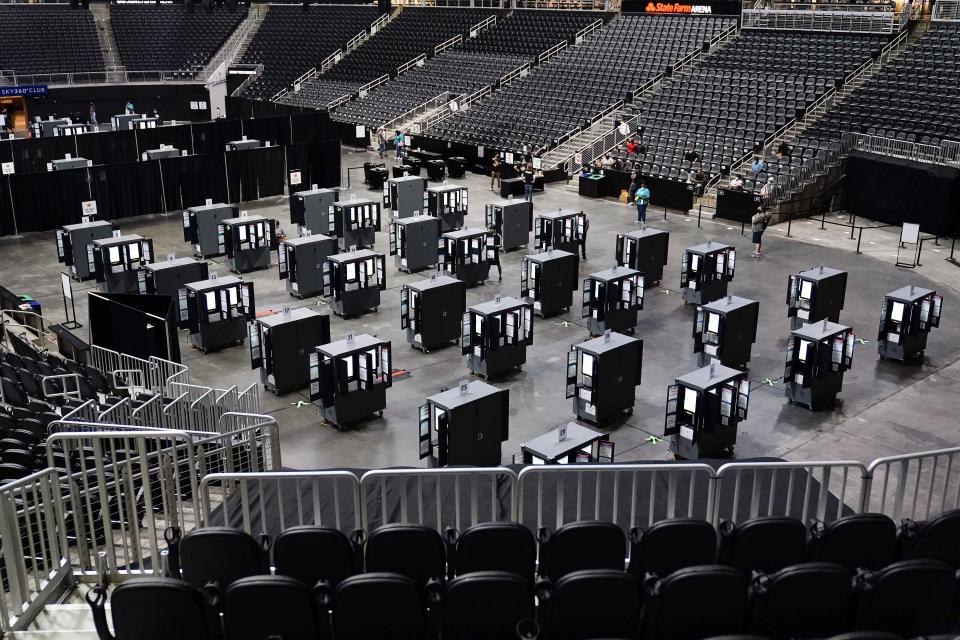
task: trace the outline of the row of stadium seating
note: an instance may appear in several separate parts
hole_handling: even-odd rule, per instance
[[[537,10],[517,11],[498,21],[496,25],[451,51],[429,60],[421,67],[413,69],[394,81],[374,91],[366,97],[346,104],[336,110],[332,115],[335,120],[376,127],[445,92],[450,92],[455,95],[468,94],[496,82],[500,77],[532,60],[541,52],[562,41],[569,41],[579,31],[594,21],[602,19],[602,13]]]
[[[14,71],[19,74],[61,74],[77,72],[103,71],[104,63],[93,17],[89,11],[70,10],[69,5],[31,5],[5,4],[0,7],[0,22],[3,26],[3,35],[0,39],[0,69]]]

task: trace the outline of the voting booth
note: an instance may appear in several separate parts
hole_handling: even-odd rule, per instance
[[[567,356],[566,397],[573,400],[573,411],[578,419],[597,424],[604,424],[627,413],[632,415],[635,398],[635,389],[641,382],[643,351],[643,341],[620,333],[607,331],[604,335],[573,346]]]
[[[851,328],[824,320],[819,322],[805,325],[791,332],[788,343],[784,374],[785,394],[790,402],[805,406],[811,410],[818,410],[832,404],[842,388],[844,372],[851,368],[855,340],[855,336]]]
[[[439,241],[438,270],[461,280],[469,286],[482,284],[488,279],[491,262],[496,262],[498,249],[495,237],[485,229],[475,228],[468,228],[444,233]]]
[[[694,340],[694,353],[699,354],[698,360],[699,366],[707,366],[712,362],[717,361],[727,367],[745,370],[750,360],[752,345],[756,340],[759,306],[759,302],[735,296],[728,296],[716,301],[698,307],[694,320],[693,336]]]
[[[330,224],[330,212],[334,204],[339,201],[339,192],[334,189],[325,189],[314,188],[293,193],[289,198],[290,222],[301,227],[301,235],[304,229],[309,230],[312,234],[335,235],[335,230]]]
[[[737,437],[737,429],[740,422],[747,419],[750,389],[750,384],[745,373],[719,364],[711,364],[676,379],[674,384],[668,387],[664,435],[670,441],[669,448],[677,458],[687,459],[718,458],[732,455]]]
[[[524,200],[515,200],[511,199],[485,204],[485,223],[488,229],[492,229],[501,236],[501,250],[505,252],[528,245],[531,232],[533,228],[533,211],[532,202]]]
[[[643,226],[641,229],[617,235],[616,244],[616,259],[618,266],[624,266],[635,269],[644,274],[646,282],[652,286],[658,284],[662,281],[664,267],[668,262],[669,233],[655,228]]]
[[[550,464],[599,463],[612,463],[614,455],[614,443],[609,440],[609,434],[597,431],[574,422],[568,422],[521,445],[521,463],[537,465]]]
[[[466,308],[466,285],[460,280],[447,276],[433,276],[415,283],[403,285],[400,292],[401,329],[405,330],[408,344],[427,353],[433,349],[448,345],[460,340],[462,318]]]
[[[330,343],[330,317],[307,308],[288,309],[251,321],[248,326],[251,369],[259,369],[261,382],[266,389],[278,395],[308,387],[310,381],[309,373],[310,357],[316,346]]]
[[[736,256],[736,249],[727,244],[710,241],[685,249],[681,267],[681,296],[685,303],[703,305],[727,295],[728,283],[734,279]]]
[[[847,272],[827,267],[821,266],[789,276],[787,294],[788,315],[791,319],[791,328],[795,329],[805,324],[827,319],[834,323],[839,322],[839,316],[844,304],[847,276]]]
[[[50,162],[50,167],[52,171],[60,171],[81,168],[85,168],[92,165],[91,161],[82,157],[67,157],[60,159],[55,159]]]
[[[138,271],[143,265],[153,262],[153,241],[136,234],[130,234],[96,240],[92,242],[96,281],[101,284],[101,290],[110,293],[139,293]]]
[[[438,219],[427,215],[409,217],[396,219],[390,223],[389,232],[389,254],[395,257],[396,268],[401,271],[410,273],[438,265],[440,224]]]
[[[380,230],[380,204],[371,200],[354,198],[350,200],[334,203],[330,212],[329,228],[334,232],[327,235],[335,235],[339,240],[339,245],[342,250],[350,250],[366,248],[372,248],[375,243],[375,233]]]
[[[188,343],[204,353],[243,343],[247,333],[247,322],[255,319],[254,287],[252,282],[243,282],[237,277],[229,275],[186,284],[186,299],[181,301],[186,304],[189,328]]]
[[[209,276],[209,269],[207,261],[187,257],[145,264],[138,273],[138,285],[139,293],[171,296],[177,303],[179,315],[178,320],[178,328],[185,329],[189,326],[188,310],[185,302],[187,294],[185,286],[189,283],[207,280]]]
[[[588,328],[591,336],[602,335],[606,330],[633,333],[637,322],[638,311],[642,309],[644,296],[644,276],[637,270],[624,267],[615,267],[591,274],[582,281],[582,317],[588,319]]]
[[[329,256],[322,265],[323,294],[334,314],[344,318],[357,315],[369,310],[376,311],[380,304],[380,292],[386,288],[385,265],[385,255],[365,249]]]
[[[192,245],[195,256],[203,258],[210,258],[223,255],[226,243],[221,235],[221,224],[228,220],[238,219],[239,207],[222,203],[191,207],[182,211],[184,240]]]
[[[386,389],[392,385],[391,343],[366,334],[355,335],[349,334],[346,339],[318,346],[309,356],[310,400],[318,405],[318,413],[323,421],[336,427],[342,431],[350,424],[377,413],[381,416],[386,405]]]
[[[509,390],[497,388],[481,381],[476,380],[462,383],[456,388],[444,391],[427,398],[426,403],[420,406],[418,414],[419,432],[419,459],[429,459],[429,467],[441,467],[458,465],[477,466],[499,466],[502,461],[502,445],[509,437]]]
[[[468,210],[469,200],[467,187],[446,184],[427,188],[427,214],[439,219],[441,224],[441,233],[463,229],[464,219]]]
[[[150,149],[143,152],[142,156],[143,160],[156,160],[179,157],[186,154],[186,152],[171,146],[167,146],[161,145],[161,147],[157,149]]]
[[[368,189],[377,191],[381,190],[384,184],[391,174],[391,172],[383,163],[370,167],[369,171],[366,170],[366,165],[371,163],[364,163],[366,176],[365,182],[368,183]]]
[[[578,285],[578,260],[576,255],[560,250],[551,250],[539,254],[524,256],[521,265],[521,287],[520,296],[524,301],[532,303],[534,310],[539,316],[546,318],[569,310],[572,304],[573,294]]]
[[[942,296],[931,290],[910,285],[889,293],[884,297],[878,334],[878,351],[881,359],[890,359],[902,362],[916,358],[922,361],[931,329],[939,326],[942,307]]]
[[[110,222],[104,221],[93,221],[62,226],[56,232],[57,254],[59,262],[64,264],[70,268],[70,274],[75,280],[84,281],[95,277],[95,265],[93,249],[93,241],[112,237],[114,228]]]
[[[581,241],[585,235],[585,226],[586,214],[582,211],[568,211],[559,210],[538,215],[534,227],[535,237],[535,248],[540,251],[545,251],[551,249],[557,249],[569,252],[575,255],[579,255]]]
[[[498,296],[495,300],[471,306],[463,315],[461,333],[461,349],[463,354],[468,356],[468,366],[471,372],[489,379],[513,370],[520,370],[526,359],[526,347],[533,344],[533,326],[534,322],[532,304],[508,297],[502,298]]]
[[[277,249],[277,241],[275,227],[276,221],[259,215],[241,215],[240,217],[227,219],[220,223],[220,232],[223,242],[221,253],[226,256],[226,264],[230,271],[240,274],[270,267],[271,251]]]
[[[296,238],[292,238],[282,241],[278,248],[278,262],[279,278],[287,280],[286,287],[289,294],[298,298],[302,298],[320,295],[323,291],[323,267],[328,257],[338,252],[337,239],[321,234],[311,234]]]
[[[257,139],[248,139],[245,135],[241,140],[237,140],[228,142],[225,147],[225,151],[236,151],[261,148],[262,144],[261,141]]]
[[[426,179],[419,176],[406,176],[397,178],[389,178],[383,188],[383,202],[384,210],[389,212],[390,218],[404,218],[423,214],[427,211]]]

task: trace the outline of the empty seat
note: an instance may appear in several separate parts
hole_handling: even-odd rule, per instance
[[[634,529],[630,531],[631,547],[629,566],[630,572],[641,578],[650,573],[663,577],[679,569],[691,566],[710,564],[715,563],[717,550],[717,535],[713,526],[706,521],[682,518],[677,518],[657,522],[645,530]]]
[[[748,575],[753,571],[760,571],[764,573],[773,573],[787,566],[803,562],[806,546],[806,529],[800,520],[778,516],[766,516],[752,519],[736,525],[729,521],[721,522],[719,562],[737,569]]]
[[[827,524],[816,522],[811,525],[808,552],[808,559],[817,562],[827,562],[839,564],[852,572],[858,569],[876,570],[885,567],[894,560],[897,541],[897,529],[895,523],[888,517],[882,514],[853,514],[836,520]]]
[[[462,575],[480,571],[499,571],[512,573],[520,576],[527,580],[532,580],[535,572],[536,560],[536,542],[533,535],[528,528],[518,523],[502,522],[479,523],[467,529],[460,536],[451,539],[455,542],[455,551],[450,563],[452,575]]]
[[[340,583],[335,592],[324,586],[319,591],[320,601],[332,611],[332,621],[333,637],[337,640],[371,640],[379,638],[424,638],[427,632],[427,610],[423,587],[404,576],[386,573],[368,573],[350,577]]]
[[[549,588],[541,587],[538,591],[538,597],[541,604],[542,629],[549,640],[584,640],[596,638],[635,638],[639,627],[641,594],[638,580],[633,576],[622,571],[606,569],[597,569],[572,572],[562,577]]]
[[[597,521],[580,521],[566,524],[553,532],[546,528],[541,529],[539,533],[540,550],[539,573],[554,581],[571,572],[589,569],[613,569],[623,571],[624,565],[626,542],[622,529],[614,523]]]
[[[751,584],[750,614],[746,631],[774,639],[803,638],[819,638],[846,631],[853,597],[852,582],[849,573],[841,565],[826,563],[808,563],[785,568],[771,575],[756,575]]]
[[[442,637],[446,640],[498,640],[514,637],[516,627],[521,620],[534,620],[534,601],[531,583],[520,575],[499,571],[477,571],[455,578],[447,584],[442,603]]]
[[[717,565],[705,565],[681,569],[664,578],[652,581],[647,585],[642,634],[643,639],[666,638],[673,640],[698,640],[707,636],[738,633],[743,630],[747,609],[747,583],[742,573],[730,567]]]
[[[865,572],[857,576],[855,584],[856,592],[856,611],[853,624],[854,629],[894,633],[904,637],[944,633],[954,610],[957,582],[954,570],[946,563],[936,560],[921,559],[898,562],[876,572]]]
[[[345,534],[336,529],[313,526],[299,526],[286,529],[277,536],[272,547],[274,569],[276,574],[291,577],[311,587],[323,579],[334,588],[344,579],[356,572],[356,561],[353,545]]]
[[[317,607],[315,605],[311,589],[298,580],[284,576],[272,576],[266,575],[238,579],[225,590],[223,597],[223,624],[225,640],[263,640],[267,638],[281,638],[285,640],[316,640],[321,632]]]
[[[960,568],[960,509],[955,509],[938,515],[923,522],[915,522],[906,518],[902,523],[898,541],[898,558],[903,560],[907,559],[924,558],[941,560],[955,568]]]
[[[177,545],[180,567],[184,581],[200,589],[213,581],[222,592],[233,582],[238,579],[264,573],[263,550],[261,546],[254,538],[242,531],[225,527],[196,528],[184,535]]]
[[[446,574],[446,558],[444,542],[438,532],[428,527],[408,524],[390,524],[377,528],[369,537],[365,546],[364,557],[366,572],[383,572],[404,575],[422,587],[432,579],[443,580]]]
[[[110,596],[113,633],[109,629],[104,608],[106,597],[106,589],[91,589],[87,596],[100,640],[188,640],[219,640],[220,634],[218,619],[212,616],[204,595],[201,591],[177,579],[160,577],[136,577],[118,584]]]

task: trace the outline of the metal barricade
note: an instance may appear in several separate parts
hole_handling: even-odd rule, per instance
[[[72,573],[68,554],[67,525],[64,516],[64,505],[60,495],[60,482],[57,469],[46,469],[0,486],[0,558],[2,558],[4,579],[0,589],[0,635],[10,631],[25,629],[42,608],[59,590],[72,584]]]
[[[345,471],[318,471],[314,472],[220,473],[207,475],[201,483],[201,502],[203,509],[203,526],[228,526],[240,528],[253,535],[267,535],[274,537],[286,528],[307,525],[333,527],[348,534],[362,527],[360,504],[360,482],[355,474]]]
[[[360,482],[362,521],[367,530],[371,531],[382,525],[394,523],[414,523],[432,527],[441,532],[451,527],[461,530],[479,522],[512,521],[516,512],[516,490],[517,476],[512,470],[502,467],[488,468],[457,468],[372,470],[363,475]]]
[[[956,21],[960,20],[960,1],[956,0],[937,0],[933,7],[932,21]],[[920,5],[923,3],[918,2],[914,2],[915,5]]]
[[[714,471],[709,465],[698,463],[680,464],[652,463],[648,464],[616,464],[525,467],[519,474],[518,505],[518,521],[534,531],[542,527],[558,528],[566,523],[586,519],[602,520],[617,523],[625,532],[634,527],[645,528],[658,521],[678,517],[709,519],[712,512],[714,489]]]
[[[883,513],[896,520],[903,518],[923,520],[942,512],[960,507],[960,447],[927,452],[887,457],[874,460],[868,467],[871,479],[864,496],[864,509],[872,512]]]
[[[727,463],[717,471],[717,487],[713,521],[717,525],[724,520],[738,522],[761,516],[788,516],[806,522],[813,517],[827,523],[848,514],[861,512],[863,490],[867,486],[868,472],[864,465],[855,461],[832,461],[824,462]]]

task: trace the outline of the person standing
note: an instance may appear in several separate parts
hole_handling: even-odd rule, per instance
[[[525,195],[526,201],[532,202],[535,177],[535,174],[532,163],[527,163],[523,171],[522,176],[524,181]]]
[[[7,125],[9,117],[6,107],[3,107],[0,111],[0,133],[7,133]]]
[[[383,159],[385,153],[386,147],[386,137],[384,129],[382,127],[377,130],[376,139],[379,159]]]
[[[125,110],[126,114],[131,115],[135,113],[135,109],[133,104],[132,101],[128,99],[125,106]]]
[[[757,212],[751,217],[752,233],[752,241],[754,245],[754,252],[750,255],[759,259],[761,253],[762,236],[770,219],[770,214],[765,211],[763,207],[758,207]]]
[[[759,192],[763,206],[770,206],[772,198],[774,194],[774,179],[771,175],[767,180]]]
[[[89,106],[89,124],[96,128],[98,126],[96,110],[95,104],[92,101]]]
[[[493,245],[488,245],[489,252],[488,253],[488,258],[491,267],[496,267],[498,274],[498,282],[502,282],[502,268],[500,260],[500,254],[502,247],[502,239],[501,235],[497,233],[494,226],[488,227],[488,232],[493,240]]]
[[[638,172],[635,170],[631,172],[630,181],[627,192],[627,204],[631,206],[634,202],[636,192],[639,188],[640,179]]]
[[[646,216],[646,210],[650,200],[651,193],[645,182],[641,181],[640,185],[635,194],[634,199],[637,209],[637,223],[644,223]]]
[[[397,130],[394,137],[396,159],[402,159],[403,157],[404,135],[400,130]]]
[[[586,261],[586,248],[587,236],[590,224],[588,216],[584,212],[583,230],[579,240],[582,258]]]
[[[491,171],[491,191],[496,192],[500,187],[501,179],[500,175],[501,169],[501,163],[499,155],[495,155],[492,160]]]

